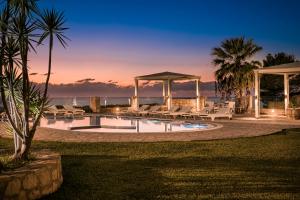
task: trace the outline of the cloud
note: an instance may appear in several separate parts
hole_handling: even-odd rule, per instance
[[[75,82],[78,83],[82,83],[91,82],[95,80],[96,79],[90,78],[85,78],[87,79],[82,79]]]
[[[38,75],[38,73],[31,73],[28,75],[35,76],[33,75]]]
[[[43,74],[41,75],[47,76],[49,74],[47,73]],[[54,74],[55,73],[50,73],[50,75]]]

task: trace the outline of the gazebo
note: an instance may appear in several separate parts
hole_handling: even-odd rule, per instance
[[[160,72],[162,73],[158,73],[140,76],[135,77],[135,91],[132,102],[133,108],[138,111],[139,105],[139,93],[138,95],[139,87],[139,81],[145,80],[146,81],[161,81],[162,83],[162,92],[164,100],[167,102],[167,106],[168,110],[170,110],[172,106],[172,92],[171,94],[172,86],[172,82],[175,81],[190,80],[195,81],[196,85],[196,109],[199,110],[200,108],[200,76],[197,76],[185,74],[170,72]],[[167,83],[167,92],[166,94],[165,86]]]
[[[300,62],[293,62],[295,63],[284,64],[265,68],[261,68],[256,70],[254,70],[255,74],[255,117],[258,118],[260,117],[260,74],[266,74],[283,75],[284,77],[284,95],[285,115],[287,114],[287,110],[289,105],[289,76],[291,75],[300,74]]]

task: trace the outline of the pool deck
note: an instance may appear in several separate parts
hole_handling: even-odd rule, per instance
[[[300,120],[295,121],[282,119],[261,119],[257,120],[252,118],[240,118],[232,120],[217,120],[213,122],[204,121],[208,123],[215,123],[223,126],[219,129],[200,131],[185,132],[141,133],[109,133],[81,132],[65,130],[61,130],[46,128],[38,128],[38,129],[33,140],[46,141],[71,142],[151,142],[174,141],[186,141],[209,140],[224,139],[248,137],[253,137],[267,135],[283,130],[281,129],[296,128],[300,128]],[[0,137],[10,137],[6,133],[2,122],[0,125]]]

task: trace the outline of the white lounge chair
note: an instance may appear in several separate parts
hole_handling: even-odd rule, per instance
[[[229,107],[225,108],[219,108],[219,109],[216,113],[208,114],[208,116],[206,117],[211,118],[212,122],[213,120],[214,122],[215,118],[227,118],[231,120],[232,118],[232,112]]]
[[[180,107],[176,105],[172,106],[170,110],[162,110],[153,112],[150,114],[164,116],[165,115],[176,112],[177,111],[181,108]]]
[[[201,110],[199,111],[193,111],[190,113],[188,113],[182,116],[187,117],[194,117],[192,118],[196,119],[196,117],[200,117],[200,118],[204,117],[208,117],[209,113],[211,112],[212,108],[208,108],[206,107]]]

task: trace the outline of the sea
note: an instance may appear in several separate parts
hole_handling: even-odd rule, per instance
[[[63,104],[73,105],[84,106],[89,105],[90,97],[53,97],[51,98],[50,99],[50,105],[65,105]],[[100,97],[100,102],[102,106],[122,105],[131,105],[131,101],[130,97]],[[139,100],[140,104],[162,104],[163,102],[163,98],[161,97],[140,97]],[[208,97],[208,100],[211,100],[216,102],[221,98],[217,97]]]

